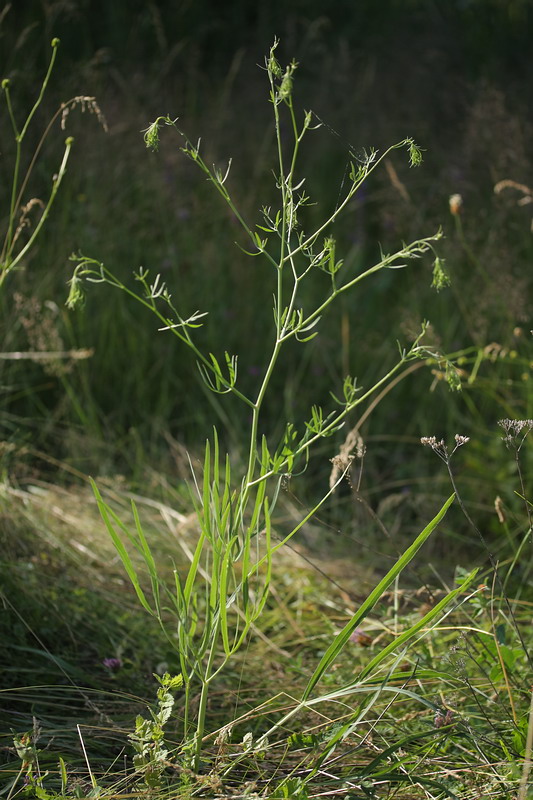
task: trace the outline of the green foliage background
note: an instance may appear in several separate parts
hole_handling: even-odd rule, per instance
[[[72,315],[63,308],[70,253],[81,249],[103,261],[125,278],[141,265],[161,273],[185,310],[191,313],[200,305],[211,314],[201,335],[207,348],[239,353],[241,381],[252,382],[262,366],[271,312],[258,298],[266,275],[234,245],[240,235],[228,213],[168,139],[158,155],[145,152],[140,131],[161,112],[176,116],[193,141],[200,134],[207,160],[221,165],[234,158],[229,185],[249,222],[259,221],[258,209],[272,197],[273,134],[265,81],[259,66],[275,35],[281,38],[281,58],[298,60],[296,102],[315,111],[325,124],[304,151],[306,186],[318,201],[317,214],[336,205],[350,149],[380,148],[409,134],[425,148],[425,165],[414,174],[398,160],[372,181],[337,231],[338,253],[354,272],[403,240],[431,234],[442,224],[447,238],[440,249],[454,286],[438,294],[431,290],[430,263],[365,284],[360,299],[323,320],[321,333],[306,356],[296,345],[276,380],[270,403],[272,430],[287,418],[297,422],[309,414],[309,386],[324,402],[349,370],[366,387],[396,356],[396,340],[408,341],[424,317],[432,321],[435,340],[448,352],[467,350],[462,394],[451,394],[430,370],[420,370],[401,383],[373,412],[361,433],[371,446],[366,464],[371,486],[420,476],[418,437],[464,432],[480,443],[475,473],[492,490],[494,471],[484,469],[483,451],[497,448],[496,420],[503,416],[531,416],[530,366],[531,212],[513,187],[494,195],[494,186],[503,179],[531,185],[531,109],[527,102],[533,67],[529,56],[532,4],[526,0],[503,3],[489,0],[271,3],[60,2],[4,4],[0,28],[1,73],[11,79],[14,102],[24,109],[33,97],[54,35],[61,38],[60,56],[50,90],[35,127],[36,139],[58,102],[79,94],[96,96],[110,126],[106,135],[89,115],[69,115],[68,130],[76,139],[69,172],[49,227],[25,268],[12,278],[3,295],[2,352],[32,350],[40,332],[42,349],[91,348],[93,358],[55,370],[30,361],[0,361],[4,438],[10,443],[21,436],[85,472],[134,470],[146,453],[168,453],[167,434],[192,448],[203,439],[214,417],[229,422],[230,446],[238,448],[242,420],[230,402],[214,408],[200,386],[194,363],[122,297],[93,295],[82,315]],[[45,147],[28,196],[44,193],[64,135],[57,127]],[[0,191],[5,209],[11,147],[5,125],[1,131]],[[448,211],[448,197],[457,192],[464,198],[460,229]],[[477,356],[476,381],[468,382]]]

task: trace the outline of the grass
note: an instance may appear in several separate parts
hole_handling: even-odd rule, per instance
[[[490,584],[459,595],[448,617],[420,629],[420,638],[406,649],[396,645],[401,632],[411,627],[447,593],[447,589],[419,592],[396,585],[366,619],[326,677],[322,701],[294,717],[299,697],[334,631],[339,633],[375,580],[370,572],[358,572],[350,563],[319,558],[320,573],[312,565],[314,553],[300,544],[302,556],[288,552],[276,566],[280,578],[261,619],[260,635],[254,631],[245,650],[216,684],[212,695],[205,767],[197,776],[183,767],[176,727],[183,712],[183,693],[177,692],[173,715],[165,727],[165,782],[173,796],[228,797],[254,782],[258,796],[312,796],[319,791],[398,796],[476,796],[482,780],[484,796],[512,796],[520,778],[529,720],[529,669],[515,631],[515,622],[521,625],[530,648],[530,606],[527,600],[511,600],[515,621],[510,619],[502,598]],[[157,685],[150,676],[178,666],[164,639],[135,610],[133,591],[127,588],[118,565],[111,565],[109,542],[96,522],[96,505],[87,488],[75,492],[37,485],[23,497],[11,490],[4,494],[4,506],[13,523],[21,514],[20,501],[25,500],[27,529],[40,531],[38,550],[30,538],[26,553],[10,553],[3,573],[5,639],[14,644],[5,651],[5,665],[13,676],[3,690],[4,729],[31,730],[34,716],[42,725],[37,758],[43,785],[52,797],[59,787],[57,762],[60,755],[67,765],[69,791],[90,781],[76,726],[80,725],[93,776],[106,797],[120,796],[143,784],[142,772],[136,779],[129,765],[133,716],[152,705]],[[175,506],[152,508],[148,497],[142,515],[160,564],[177,563],[176,537],[195,543],[190,519],[177,520]],[[338,686],[349,685],[389,643],[394,649],[382,676],[338,697]],[[18,770],[11,732],[3,736],[5,781]],[[120,486],[111,487],[116,509],[127,509],[129,491]],[[37,596],[28,577],[37,571],[41,610],[31,607]],[[260,739],[273,724],[279,726],[266,745]],[[87,551],[80,569],[80,531]],[[105,658],[120,659],[115,668],[104,668]],[[25,605],[7,603],[10,597],[27,598]],[[280,728],[280,716],[292,718]]]
[[[108,139],[115,179],[105,186],[91,166],[84,193],[75,171],[56,227],[51,214],[39,258],[49,264],[84,242],[102,245],[98,256],[119,270],[104,276],[126,287],[130,267],[149,262],[179,289],[179,308],[196,309],[198,296],[214,309],[213,324],[199,331],[198,353],[220,352],[219,331],[225,331],[229,352],[240,351],[242,394],[253,399],[244,412],[199,388],[192,361],[138,329],[138,296],[89,297],[85,315],[73,318],[60,308],[67,273],[35,272],[35,259],[7,277],[3,288],[5,355],[3,363],[5,440],[3,446],[2,640],[7,642],[2,688],[3,793],[8,797],[318,797],[528,797],[532,734],[530,642],[531,576],[528,447],[510,422],[511,452],[505,451],[496,420],[531,418],[530,341],[525,330],[526,262],[531,246],[513,199],[497,195],[477,212],[481,226],[470,207],[449,215],[440,257],[453,278],[452,291],[429,298],[430,265],[393,285],[386,271],[355,307],[343,298],[303,357],[291,343],[278,378],[267,368],[273,402],[251,393],[267,363],[264,336],[273,312],[255,301],[258,279],[231,243],[240,235],[167,144],[144,171],[139,150]],[[409,364],[397,386],[374,396],[352,429],[364,435],[360,457],[348,466],[341,458],[345,430],[318,446],[305,477],[285,476],[276,490],[277,504],[252,505],[243,518],[252,534],[267,530],[273,539],[250,556],[245,546],[237,560],[231,525],[228,548],[217,551],[219,534],[260,471],[292,472],[292,440],[276,453],[257,449],[258,433],[271,430],[270,443],[284,434],[279,419],[321,426],[318,409],[309,420],[309,383],[321,397],[342,380],[355,354],[363,383],[369,387],[394,365],[394,333],[404,341],[431,308],[434,332],[453,353],[462,392],[448,399],[445,361]],[[335,222],[336,247],[346,253],[344,268],[353,279],[379,250],[371,229],[378,228],[382,247],[434,220],[435,208],[422,213],[400,164],[388,159],[385,178],[375,179],[350,209],[368,214],[359,240],[351,240],[353,223]],[[441,431],[471,437],[455,458],[451,477],[460,498],[412,564],[408,548],[452,491],[445,471],[420,444],[421,435],[442,458]],[[237,174],[231,191],[247,219],[270,190],[260,180],[276,137],[268,128],[253,166],[254,186],[243,192]],[[311,226],[340,202],[328,184],[305,222]],[[349,479],[323,502],[334,453]],[[233,378],[208,357],[203,362],[217,390],[232,389]],[[208,147],[200,166],[223,195],[225,184],[210,164],[221,161]],[[205,454],[197,443],[214,420],[225,430]],[[160,323],[175,323],[175,308],[161,312],[154,290],[140,297],[157,311]],[[499,249],[517,256],[506,281],[501,281]],[[209,672],[197,673],[210,621],[216,634],[206,651]],[[300,154],[312,177],[322,145]],[[176,209],[172,201],[177,185],[190,187],[185,205]],[[201,491],[194,500],[184,484],[191,481],[189,457]],[[319,294],[311,286],[302,299],[305,309],[315,308]],[[342,187],[348,186],[345,165],[332,160]],[[69,356],[27,360],[28,351]],[[146,230],[136,249],[128,246],[139,227]],[[242,432],[251,426],[251,450],[244,450]],[[229,600],[242,591],[241,617]],[[130,587],[115,552],[116,546],[133,582]],[[271,67],[280,96],[285,77]],[[103,244],[95,232],[108,227],[113,233]],[[71,355],[77,348],[93,355],[78,361]],[[96,500],[86,481],[90,473],[97,483]],[[399,297],[405,298],[405,310],[395,323]],[[186,141],[188,154],[197,162],[200,154]],[[226,468],[216,448],[230,453]],[[172,598],[175,573],[183,580]],[[278,337],[284,321],[278,301]],[[100,264],[84,263],[98,277]],[[138,598],[153,617],[141,615]]]
[[[307,180],[301,177],[299,157],[304,139],[321,125],[311,111],[299,116],[293,103],[294,61],[283,68],[276,59],[277,39],[265,61],[277,143],[275,182],[278,197],[274,204],[261,206],[261,223],[248,223],[227,186],[232,160],[223,168],[208,165],[198,142],[194,145],[169,117],[159,117],[143,132],[146,145],[157,152],[161,127],[173,128],[184,142],[180,149],[201,171],[225,204],[243,234],[238,245],[247,256],[265,264],[264,278],[273,290],[273,325],[265,345],[266,363],[259,373],[256,387],[247,391],[238,380],[238,356],[225,351],[223,356],[204,350],[197,335],[209,313],[202,309],[191,313],[184,308],[181,298],[174,300],[163,276],[142,267],[133,274],[138,288],[131,288],[114,271],[95,259],[76,255],[67,306],[73,309],[84,301],[85,285],[99,284],[124,293],[157,318],[158,331],[175,338],[193,354],[206,389],[216,397],[229,394],[249,412],[247,463],[235,476],[231,456],[220,451],[217,427],[206,443],[202,474],[193,473],[191,497],[199,530],[198,543],[186,553],[190,563],[186,569],[176,568],[171,579],[163,573],[133,503],[134,528],[125,524],[104,499],[97,484],[91,480],[100,513],[142,607],[162,629],[181,663],[179,677],[164,676],[157,696],[162,704],[151,723],[138,719],[136,726],[136,761],[143,765],[149,785],[161,785],[162,761],[168,752],[158,746],[173,702],[169,687],[180,684],[185,694],[181,750],[186,764],[197,773],[202,766],[210,722],[209,698],[218,677],[230,666],[265,610],[275,575],[273,555],[319,512],[349,471],[354,457],[349,451],[333,460],[337,472],[327,491],[279,542],[272,541],[272,523],[282,483],[305,472],[316,445],[335,434],[353,410],[390,385],[397,372],[416,359],[429,359],[445,369],[446,379],[452,386],[461,382],[455,365],[426,341],[427,322],[409,347],[401,347],[396,364],[382,372],[371,387],[360,388],[356,376],[345,375],[341,391],[330,392],[334,408],[313,404],[310,417],[300,429],[290,417],[278,433],[270,434],[264,408],[276,401],[270,383],[289,344],[306,345],[319,335],[321,317],[343,297],[354,295],[363,281],[384,271],[403,269],[412,261],[430,255],[434,260],[434,284],[449,283],[443,265],[434,248],[442,233],[417,239],[391,253],[381,253],[375,263],[354,275],[337,256],[334,224],[382,163],[395,150],[406,149],[411,167],[420,165],[423,154],[410,137],[390,146],[382,155],[371,149],[351,160],[334,209],[309,225],[306,210],[312,203],[312,190],[302,189]],[[320,659],[294,713],[323,701],[323,696],[311,698],[355,630],[411,561],[444,517],[456,492],[400,555]],[[133,547],[141,556],[150,579],[150,593],[143,588],[140,574],[128,551]],[[428,624],[455,599],[457,592],[451,592],[421,621]],[[391,650],[386,647],[361,674],[361,682],[378,669]],[[399,637],[402,644],[417,634],[420,626],[414,624]],[[320,291],[310,303],[307,286]],[[337,692],[338,696],[363,688],[348,687]],[[475,577],[475,571],[464,582],[465,589]],[[200,691],[198,704],[192,700]]]

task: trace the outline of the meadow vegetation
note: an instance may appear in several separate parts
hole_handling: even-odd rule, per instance
[[[420,146],[404,134],[375,148],[366,121],[355,146],[321,110],[335,70],[311,91],[304,64],[282,60],[275,40],[253,84],[231,97],[239,78],[239,56],[215,91],[210,115],[190,99],[182,115],[142,118],[119,91],[106,103],[76,93],[50,110],[59,41],[54,39],[38,92],[17,88],[16,69],[2,83],[1,143],[2,471],[0,630],[3,652],[0,692],[0,797],[284,798],[530,798],[533,738],[532,653],[531,339],[531,221],[524,128],[492,86],[483,87],[463,129],[462,166],[439,165],[442,189],[421,178],[431,158],[431,128]],[[476,152],[490,159],[490,183],[476,172]],[[230,111],[246,100],[257,115]],[[480,136],[489,118],[492,138]]]

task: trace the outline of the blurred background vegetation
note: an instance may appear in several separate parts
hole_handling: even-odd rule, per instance
[[[311,346],[291,348],[273,384],[264,431],[276,435],[287,418],[301,424],[313,402],[328,404],[329,389],[338,390],[347,371],[367,388],[397,357],[397,342],[412,341],[423,319],[431,320],[431,339],[447,353],[460,353],[461,392],[450,392],[438,367],[420,367],[400,382],[371,412],[360,429],[368,449],[361,488],[374,509],[401,520],[408,535],[448,488],[440,463],[419,445],[420,435],[470,435],[469,448],[462,451],[465,491],[499,536],[493,505],[496,494],[513,496],[515,477],[496,424],[501,417],[531,417],[531,299],[532,227],[531,44],[533,5],[529,0],[365,0],[216,3],[212,0],[101,2],[94,0],[29,0],[4,4],[0,17],[0,75],[10,78],[15,113],[29,109],[49,59],[51,38],[61,38],[57,67],[32,129],[35,145],[59,103],[78,95],[95,96],[109,125],[107,134],[90,113],[70,113],[66,132],[76,137],[68,173],[48,226],[22,269],[8,279],[2,291],[2,353],[88,349],[93,355],[85,360],[0,359],[3,466],[10,480],[24,482],[44,472],[56,473],[55,459],[73,472],[107,475],[122,473],[146,487],[148,464],[170,475],[182,475],[183,447],[199,449],[213,422],[228,424],[226,446],[237,455],[247,421],[240,408],[206,395],[192,359],[121,294],[94,289],[82,314],[65,310],[71,253],[81,251],[102,261],[127,281],[140,265],[163,275],[184,313],[208,309],[208,322],[198,336],[208,350],[238,353],[242,385],[252,384],[266,361],[271,315],[265,269],[238,249],[240,233],[228,211],[179,151],[179,141],[168,134],[157,154],[145,151],[141,132],[159,113],[177,117],[192,140],[201,135],[205,160],[222,165],[234,159],[228,186],[250,224],[260,221],[259,209],[273,198],[274,132],[262,59],[277,35],[282,61],[299,61],[294,99],[301,110],[311,108],[325,124],[308,138],[300,169],[318,215],[336,205],[350,153],[385,146],[410,135],[425,149],[425,164],[414,172],[396,155],[371,179],[335,230],[338,254],[353,272],[372,263],[378,253],[443,227],[446,236],[439,248],[453,286],[437,294],[431,287],[430,260],[370,280],[328,315]],[[66,138],[57,122],[42,151],[24,200],[45,194]],[[299,491],[304,499],[327,484],[330,462],[344,434],[327,441]],[[6,215],[14,147],[4,108],[1,120],[0,203]],[[450,215],[449,196],[458,192],[464,198],[460,216]]]

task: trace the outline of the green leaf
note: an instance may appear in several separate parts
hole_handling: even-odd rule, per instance
[[[158,614],[160,614],[160,602],[159,583],[160,581],[155,561],[145,536],[140,520],[136,505],[132,499],[132,511],[138,536],[141,546],[142,553],[150,575],[153,596],[156,608]]]
[[[68,780],[66,765],[64,759],[60,756],[58,765],[61,778],[61,793],[64,794],[66,793]]]
[[[130,579],[139,600],[146,611],[152,615],[154,613],[148,602],[140,584],[135,568],[123,543],[113,526],[110,517],[114,519],[119,524],[122,529],[126,530],[119,519],[104,501],[94,480],[90,478],[91,485],[97,502],[98,508],[115,547]]]
[[[232,651],[229,640],[227,613],[228,604],[232,601],[227,596],[228,588],[227,584],[228,576],[231,567],[230,562],[232,548],[238,538],[235,534],[229,542],[221,564],[219,583],[220,613],[220,621],[222,638],[225,654],[229,657]]]
[[[474,579],[478,573],[478,569],[474,569],[470,574],[467,579],[465,579],[460,587],[452,591],[441,600],[425,615],[416,623],[395,639],[375,656],[366,666],[360,674],[359,679],[362,680],[370,674],[388,655],[396,650],[412,638],[417,632],[425,627],[441,614],[445,607],[455,599]]]
[[[426,527],[407,550],[399,558],[394,565],[365,600],[361,606],[328,648],[317,666],[303,694],[302,701],[307,700],[316,685],[335,660],[348,641],[354,630],[368,614],[379,600],[382,595],[401,572],[410,562],[443,518],[455,497],[455,492],[448,499],[435,517]]]
[[[322,740],[317,734],[293,733],[288,738],[287,743],[289,748],[293,749],[316,748]]]

